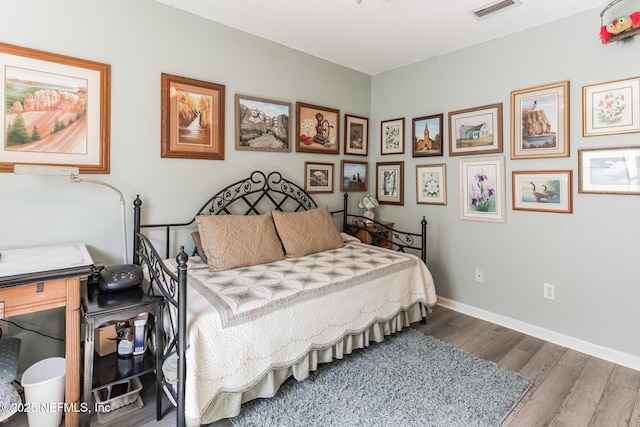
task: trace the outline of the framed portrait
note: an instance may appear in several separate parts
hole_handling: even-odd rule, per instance
[[[341,192],[356,191],[367,191],[368,173],[368,163],[364,161],[357,161],[341,160]]]
[[[345,114],[345,124],[344,147],[344,154],[364,156],[368,156],[368,119],[366,118]]]
[[[632,146],[630,147],[622,147],[583,149],[578,150],[579,162],[579,193],[635,195],[640,195],[640,146]]]
[[[334,163],[321,163],[305,162],[305,170],[304,189],[309,193],[333,193],[334,171]]]
[[[402,118],[384,121],[381,122],[381,155],[392,154],[404,154],[404,127],[405,119]]]
[[[290,140],[292,134],[291,130],[292,124],[290,120],[292,111],[292,104],[288,102],[277,101],[245,95],[235,94],[235,125],[236,135],[235,146],[236,150],[266,151],[273,152],[292,152],[292,146]]]
[[[376,164],[376,198],[380,204],[400,205],[404,205],[404,161],[398,162],[380,162]]]
[[[1,129],[0,172],[12,172],[15,164],[63,165],[77,167],[80,173],[101,174],[110,174],[110,65],[8,44],[0,43],[0,81],[3,86],[1,91],[4,108],[4,123]]]
[[[178,158],[224,160],[225,89],[224,85],[162,73],[161,78],[161,158]]]
[[[419,157],[443,156],[443,114],[427,116],[412,119],[412,157]]]
[[[296,151],[300,152],[334,154],[340,154],[339,143],[339,110],[326,107],[322,107],[304,103],[296,102],[296,132],[297,138],[296,145]]]
[[[423,204],[446,205],[447,201],[446,176],[446,164],[436,164],[432,165],[416,165],[416,200],[417,204]]]
[[[572,213],[572,170],[559,170],[557,171],[512,171],[512,209],[530,211],[564,213]]]
[[[568,81],[511,92],[511,159],[569,157],[569,81]]]
[[[450,140],[449,151],[449,156],[456,156],[476,154],[503,153],[502,124],[502,103],[495,104],[451,112],[449,114],[449,136]]]
[[[461,213],[461,219],[497,222],[506,222],[505,202],[506,198],[505,191],[505,173],[503,156],[497,156],[472,159],[460,159]]]
[[[583,88],[582,100],[583,108],[583,136],[592,136],[640,132],[640,76],[632,79],[621,80],[585,86]]]

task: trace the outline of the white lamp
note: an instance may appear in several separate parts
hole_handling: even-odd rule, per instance
[[[121,208],[121,227],[122,237],[123,259],[123,264],[127,264],[126,224],[125,207],[125,200],[120,190],[110,184],[97,180],[82,178],[79,175],[79,168],[70,166],[50,166],[42,165],[14,164],[14,174],[42,175],[59,176],[70,176],[70,182],[77,183],[83,182],[96,184],[108,187],[115,191],[119,195]]]
[[[366,209],[363,215],[367,218],[373,220],[374,218],[374,213],[372,209],[379,206],[379,202],[371,195],[367,193],[367,194],[362,197],[358,203],[358,207],[362,209]]]

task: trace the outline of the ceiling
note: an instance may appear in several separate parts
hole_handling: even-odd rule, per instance
[[[495,2],[491,0],[156,0],[162,3],[312,55],[370,75],[374,75],[440,55],[593,9],[602,9],[608,2],[600,0],[519,0],[519,4],[479,19],[472,12]],[[600,20],[593,22],[593,39],[597,44]]]

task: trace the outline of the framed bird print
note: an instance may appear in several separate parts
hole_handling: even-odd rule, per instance
[[[553,171],[512,171],[512,210],[518,210],[563,213],[572,213],[572,170],[555,170]]]

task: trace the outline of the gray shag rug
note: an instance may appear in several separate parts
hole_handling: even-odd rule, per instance
[[[531,381],[517,373],[511,372],[493,362],[487,361],[413,329],[408,329],[386,338],[383,343],[374,343],[368,348],[357,350],[343,359],[322,365],[305,380],[299,382],[291,378],[284,383],[274,398],[253,400],[244,404],[240,414],[229,421],[236,427],[255,426],[301,427],[316,426],[379,426],[383,427],[404,426],[464,427],[479,426],[499,426],[532,385]]]

